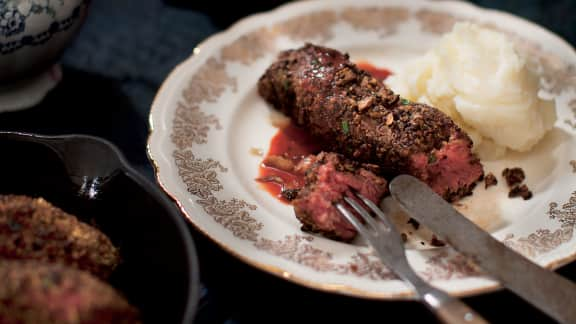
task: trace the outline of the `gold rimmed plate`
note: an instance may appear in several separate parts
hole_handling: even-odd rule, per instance
[[[573,49],[560,38],[538,26],[508,14],[483,9],[456,1],[414,1],[339,0],[295,2],[266,13],[251,16],[207,40],[169,75],[156,96],[150,114],[151,131],[147,152],[155,165],[157,179],[167,193],[175,199],[190,222],[224,249],[253,266],[309,287],[356,296],[384,299],[410,298],[412,294],[409,288],[391,274],[365,246],[342,243],[302,232],[291,206],[281,203],[261,188],[255,180],[262,157],[252,153],[259,150],[266,151],[277,129],[271,119],[271,110],[258,95],[256,89],[257,80],[281,50],[299,47],[308,41],[350,53],[352,61],[365,61],[397,72],[409,60],[426,53],[456,21],[471,21],[507,33],[531,63],[538,67],[543,92],[556,100],[558,120],[553,130],[529,153],[508,155],[498,161],[485,161],[486,171],[497,174],[506,166],[520,166],[527,172],[527,183],[535,195],[530,201],[508,199],[503,185],[487,191],[479,185],[473,196],[460,202],[461,211],[500,240],[542,265],[555,268],[576,258],[576,156],[574,139],[576,118],[576,55]],[[420,249],[411,247],[407,252],[411,263],[419,273],[439,287],[457,295],[469,295],[495,289],[499,285],[449,247]]]

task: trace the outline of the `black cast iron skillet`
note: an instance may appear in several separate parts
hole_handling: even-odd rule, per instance
[[[43,198],[67,212],[75,215],[84,221],[94,225],[110,237],[114,244],[118,246],[123,260],[110,279],[110,283],[126,296],[131,303],[140,309],[144,323],[192,323],[199,296],[199,274],[196,251],[189,230],[175,205],[153,184],[134,171],[116,147],[103,139],[82,135],[50,136],[12,132],[0,132],[0,194],[19,194]]]

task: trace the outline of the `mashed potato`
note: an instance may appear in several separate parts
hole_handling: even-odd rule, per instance
[[[474,150],[484,159],[497,158],[503,155],[507,149],[518,151],[528,151],[552,128],[556,118],[554,102],[538,98],[539,78],[534,72],[528,69],[525,60],[517,54],[511,41],[503,34],[468,23],[457,23],[451,32],[443,36],[438,46],[424,56],[409,64],[405,69],[387,82],[392,89],[410,100],[428,103],[440,109],[446,113],[467,132],[475,143]]]

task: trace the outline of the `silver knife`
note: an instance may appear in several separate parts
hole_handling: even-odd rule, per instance
[[[564,323],[576,323],[576,285],[572,282],[552,271],[542,268],[497,240],[469,220],[433,191],[424,183],[414,177],[406,175],[401,175],[392,180],[390,184],[391,195],[400,207],[416,220],[425,225],[447,243],[466,256],[471,258],[477,265],[507,288],[559,322]]]

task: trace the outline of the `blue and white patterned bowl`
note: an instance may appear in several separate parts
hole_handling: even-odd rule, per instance
[[[0,0],[0,83],[5,83],[35,75],[45,70],[58,59],[60,55],[80,28],[87,14],[89,0]]]

